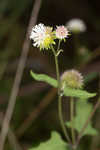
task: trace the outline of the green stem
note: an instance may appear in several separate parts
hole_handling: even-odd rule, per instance
[[[74,100],[71,96],[70,104],[70,108],[71,122],[71,128],[72,140],[73,146],[75,143],[75,137],[74,124]]]
[[[67,133],[65,125],[63,120],[62,113],[62,97],[60,91],[61,87],[60,76],[59,71],[58,60],[58,56],[57,58],[56,53],[53,47],[52,48],[52,49],[55,59],[56,70],[58,85],[58,107],[59,117],[62,129],[66,138],[71,145],[71,141]]]
[[[61,49],[60,48],[61,39],[60,41],[59,39],[58,46],[57,50]]]
[[[60,94],[60,76],[59,71],[58,60],[58,56],[57,58],[56,53],[53,47],[52,48],[52,49],[55,59],[56,71],[58,84],[58,97]]]
[[[62,129],[67,141],[71,144],[71,141],[66,131],[66,128],[63,120],[62,113],[62,99],[60,95],[58,97],[58,107],[59,117]]]

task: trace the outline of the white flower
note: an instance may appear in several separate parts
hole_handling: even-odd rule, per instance
[[[31,31],[30,39],[34,40],[34,41],[33,45],[39,47],[42,42],[43,44],[43,42],[45,35],[45,26],[42,24],[38,24],[40,25],[36,25],[36,26],[32,28],[32,33]]]
[[[86,30],[86,26],[84,22],[80,19],[76,19],[78,18],[74,19],[73,19],[67,22],[66,25],[68,28],[70,30],[75,33],[85,32]]]
[[[57,28],[55,32],[56,36],[56,38],[61,39],[61,40],[67,38],[69,34],[67,28],[66,27],[62,25],[63,26],[57,26]]]
[[[55,44],[54,39],[54,33],[52,32],[52,28],[50,27],[45,26],[45,25],[40,23],[40,24],[37,25],[32,28],[32,33],[31,31],[30,39],[34,41],[33,46],[37,47],[41,47],[39,48],[42,49],[46,48],[46,49],[50,48],[50,47],[51,44]]]

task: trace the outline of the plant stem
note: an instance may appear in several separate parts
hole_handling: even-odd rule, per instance
[[[58,107],[59,117],[62,129],[66,138],[71,145],[71,141],[67,133],[65,125],[63,120],[62,113],[62,97],[60,92],[61,88],[60,76],[59,71],[58,60],[58,56],[57,58],[56,53],[53,47],[52,48],[52,49],[55,59],[56,70],[58,85]],[[59,44],[60,44],[60,43],[59,42]]]
[[[66,131],[65,125],[63,120],[62,113],[62,99],[60,95],[58,97],[58,107],[59,117],[62,129],[66,138],[71,145],[71,141]]]
[[[70,116],[71,122],[71,128],[72,140],[73,146],[75,143],[75,137],[74,124],[74,100],[71,96],[70,105],[70,112],[71,118]]]
[[[58,56],[57,58],[56,53],[53,47],[52,46],[52,50],[55,58],[56,72],[58,84],[58,97],[60,94],[60,76],[59,71],[58,60]]]
[[[61,40],[59,40],[58,45],[57,52],[60,48],[60,46]]]

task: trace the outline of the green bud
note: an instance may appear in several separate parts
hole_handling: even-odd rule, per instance
[[[66,71],[62,74],[61,79],[61,85],[63,90],[66,86],[67,87],[79,89],[83,87],[83,76],[81,75],[82,74],[77,71],[77,70],[71,69],[73,70]]]

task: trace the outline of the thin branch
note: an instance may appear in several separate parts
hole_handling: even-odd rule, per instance
[[[18,142],[14,133],[11,129],[12,128],[9,128],[8,133],[8,140],[10,144],[12,147],[12,149],[17,150],[22,150],[22,149]]]
[[[8,139],[10,144],[13,148],[15,150],[22,150],[22,148],[19,143],[14,133],[10,127],[9,126],[8,135]],[[0,127],[3,119],[3,115],[4,116],[2,112],[0,112]]]
[[[33,8],[31,17],[29,23],[29,25],[27,31],[25,40],[23,46],[22,52],[19,63],[15,78],[11,94],[9,101],[7,110],[5,116],[4,120],[3,120],[1,132],[0,141],[0,150],[3,150],[4,149],[4,145],[8,131],[9,127],[10,121],[12,117],[13,112],[16,101],[16,97],[17,97],[20,84],[24,69],[26,60],[27,58],[28,53],[30,45],[29,34],[33,25],[35,25],[39,11],[41,3],[41,0],[36,0]]]

